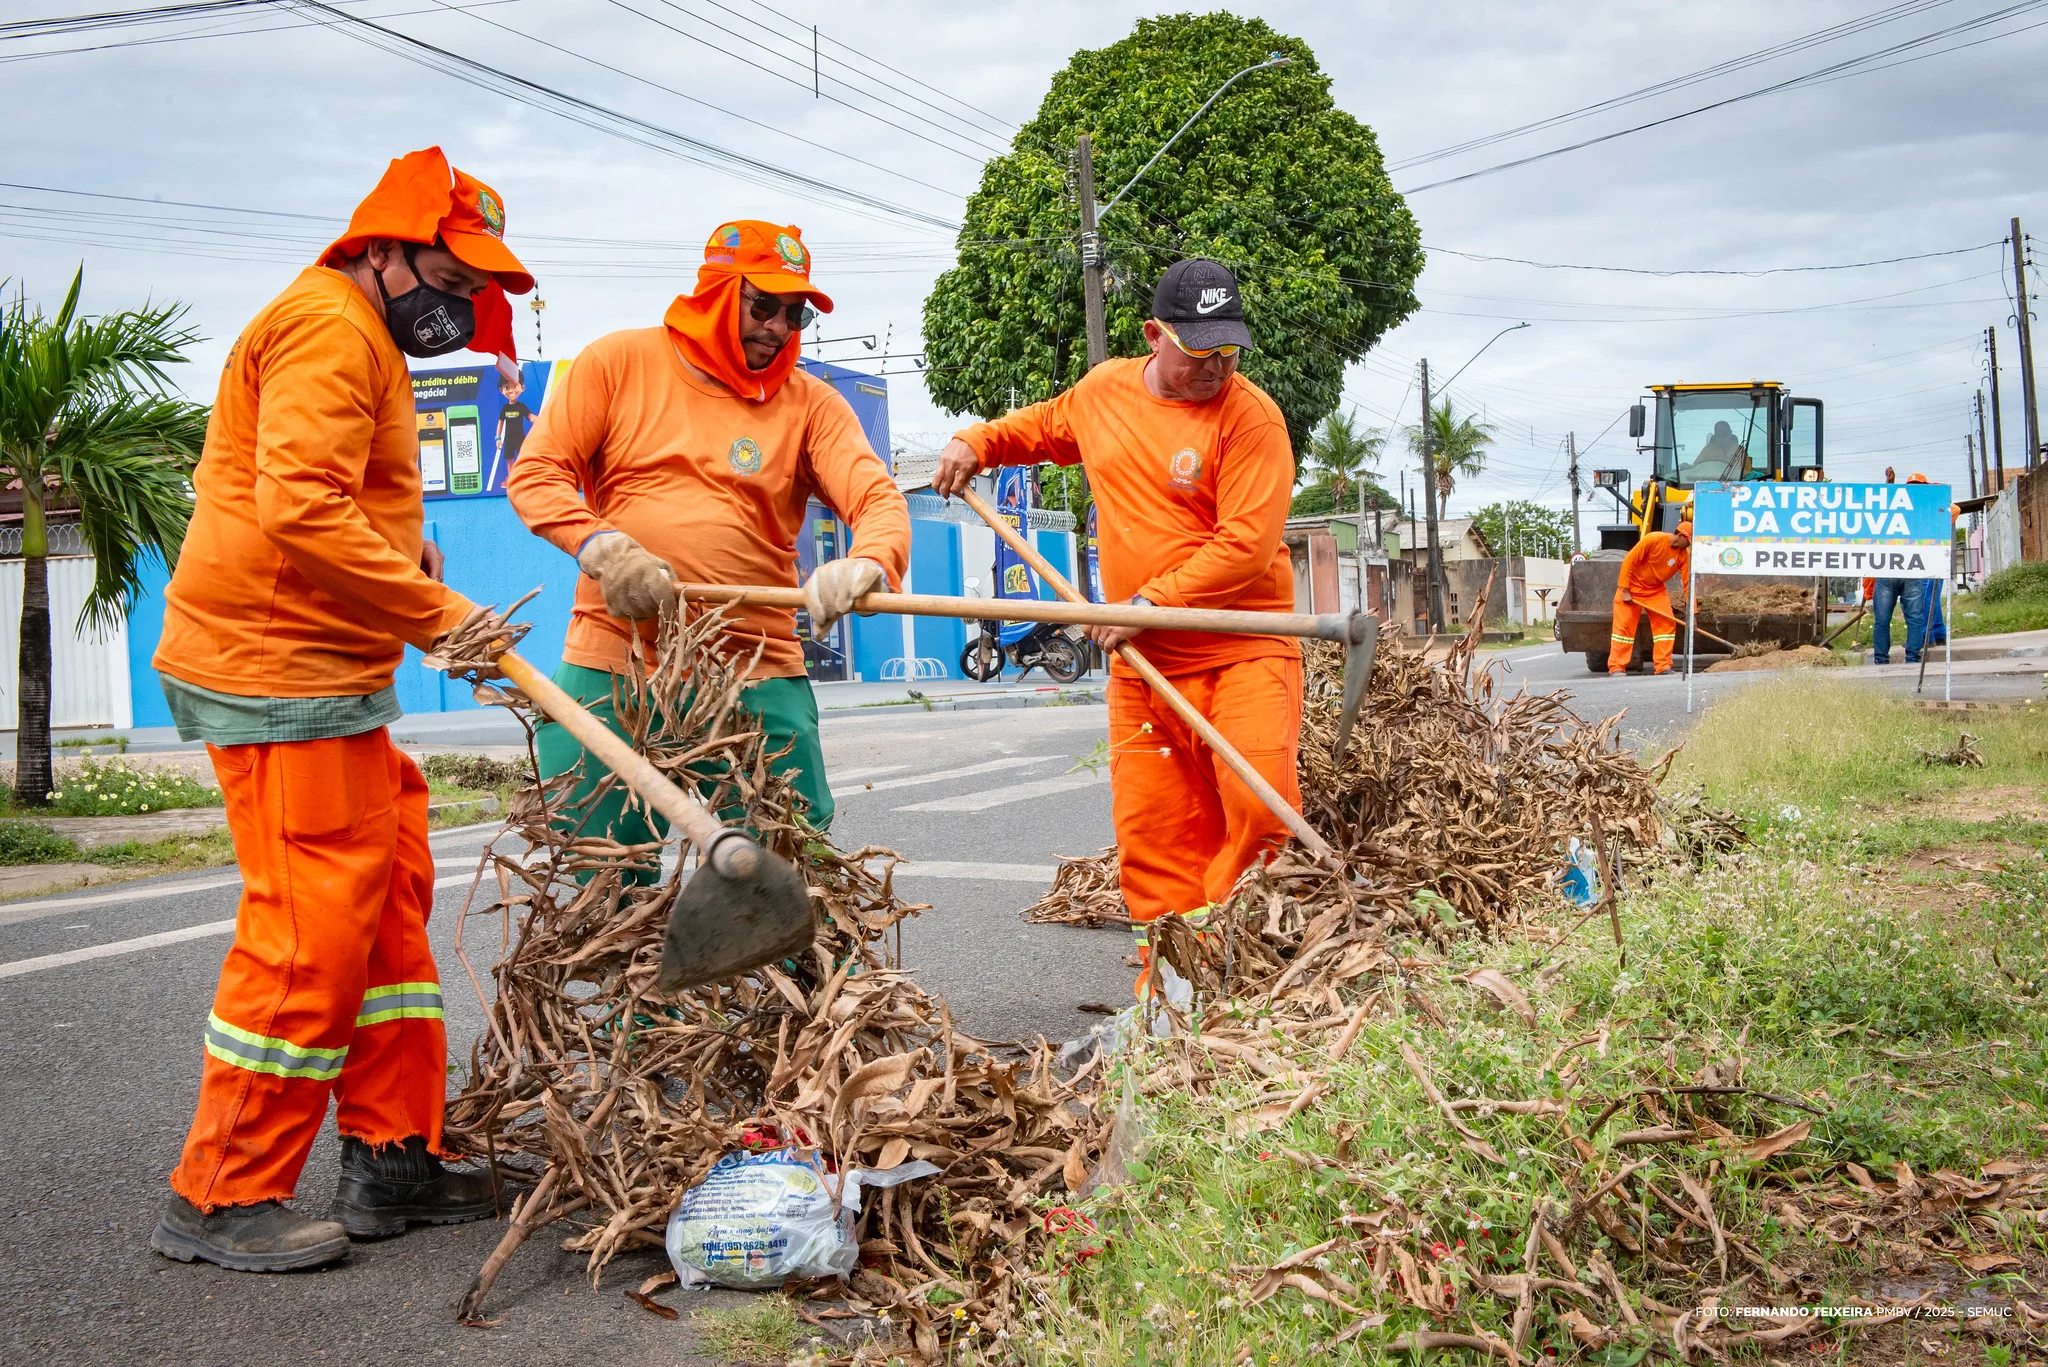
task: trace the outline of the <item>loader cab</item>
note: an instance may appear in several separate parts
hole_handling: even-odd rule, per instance
[[[1650,386],[1654,402],[1654,428],[1646,434],[1640,404],[1631,416],[1631,429],[1638,437],[1652,435],[1654,482],[1685,490],[1701,483],[1754,481],[1817,482],[1824,478],[1822,402],[1790,396],[1776,381],[1739,383]]]

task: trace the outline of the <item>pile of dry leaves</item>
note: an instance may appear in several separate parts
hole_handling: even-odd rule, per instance
[[[644,753],[673,778],[717,773],[716,808],[743,816],[771,850],[794,861],[810,886],[820,933],[803,957],[671,998],[654,993],[664,927],[680,882],[635,879],[658,866],[659,846],[622,846],[562,820],[575,773],[522,793],[482,867],[457,946],[467,970],[477,919],[500,930],[484,1034],[473,1047],[469,1080],[447,1109],[446,1142],[532,1180],[513,1209],[510,1228],[463,1300],[462,1317],[478,1321],[493,1278],[523,1241],[544,1226],[567,1224],[566,1248],[587,1253],[593,1277],[623,1249],[657,1244],[676,1201],[725,1153],[789,1145],[815,1150],[837,1170],[929,1159],[943,1175],[875,1193],[861,1215],[862,1261],[850,1284],[865,1309],[888,1309],[922,1352],[936,1352],[942,1335],[1003,1329],[1035,1271],[1044,1225],[1037,1198],[1082,1183],[1106,1128],[1092,1102],[1093,1073],[1057,1076],[1049,1049],[995,1049],[956,1030],[944,1003],[922,992],[902,970],[888,933],[917,908],[894,896],[890,851],[841,853],[800,825],[792,786],[770,772],[759,734],[738,702],[746,665],[719,656],[720,624],[710,618],[665,631],[658,666],[623,690],[619,711]],[[486,693],[533,723],[532,705],[501,683]],[[458,642],[446,666],[475,665]]]

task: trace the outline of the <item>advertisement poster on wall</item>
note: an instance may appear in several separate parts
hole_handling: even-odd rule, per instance
[[[511,468],[551,385],[570,362],[523,362],[517,383],[492,366],[412,373],[423,497],[430,499],[501,495]]]
[[[996,511],[1005,521],[1029,538],[1027,511],[1031,471],[1025,466],[1000,467],[996,476]],[[1037,578],[1028,565],[1005,543],[998,540],[996,550],[997,597],[1039,599]]]

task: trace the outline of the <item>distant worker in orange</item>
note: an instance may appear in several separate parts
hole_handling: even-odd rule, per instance
[[[1252,345],[1236,280],[1221,264],[1192,258],[1171,266],[1158,283],[1145,330],[1150,356],[1106,361],[1061,395],[960,432],[941,453],[932,488],[950,497],[982,469],[1047,462],[1083,465],[1098,507],[1103,582],[1110,601],[1167,606],[1293,612],[1293,576],[1282,536],[1294,479],[1292,450],[1281,411],[1264,392],[1237,372],[1240,353]],[[1122,895],[1132,915],[1141,962],[1150,962],[1149,923],[1166,914],[1198,912],[1222,898],[1245,869],[1287,838],[1287,829],[1147,686],[1118,661],[1109,684],[1110,776]],[[1097,627],[1088,635],[1108,651],[1137,635],[1139,648],[1298,811],[1296,759],[1304,689],[1299,646],[1288,638]]]
[[[801,332],[832,300],[810,282],[811,259],[797,228],[744,219],[722,225],[710,236],[694,293],[675,298],[660,325],[610,333],[587,346],[549,396],[506,485],[511,504],[530,529],[576,559],[582,571],[556,683],[624,736],[614,709],[614,693],[636,647],[651,667],[659,616],[676,604],[676,581],[795,586],[799,536],[808,535],[806,504],[813,493],[852,527],[850,553],[818,565],[803,586],[814,641],[868,591],[899,588],[911,553],[908,506],[846,400],[830,384],[798,368]],[[726,638],[740,660],[761,652],[741,701],[761,725],[774,772],[790,775],[813,827],[828,828],[835,808],[824,768],[818,716],[793,609],[751,605],[728,610]],[[549,722],[536,735],[542,776],[585,768],[565,821],[630,845],[660,839],[667,826],[617,790],[590,801],[605,772],[564,729]],[[657,879],[652,866],[634,876]]]
[[[1686,519],[1671,533],[1653,532],[1643,536],[1622,560],[1614,605],[1608,671],[1611,677],[1626,674],[1642,614],[1647,613],[1652,623],[1652,667],[1658,676],[1671,672],[1677,622],[1666,584],[1673,576],[1683,579],[1688,575],[1692,524]]]
[[[227,357],[195,482],[196,508],[170,585],[156,666],[182,739],[204,739],[221,786],[243,884],[235,932],[206,1024],[199,1106],[150,1245],[167,1257],[262,1273],[314,1266],[344,1256],[350,1241],[493,1215],[497,1197],[487,1172],[444,1169],[439,1160],[447,1069],[442,1001],[426,931],[436,874],[427,839],[427,784],[385,730],[401,713],[392,681],[406,644],[428,648],[476,609],[440,581],[441,553],[424,540],[415,407],[406,356],[436,356],[473,344],[479,308],[496,288],[523,294],[534,282],[502,240],[506,216],[497,194],[429,148],[395,160],[339,239],[245,328]],[[314,1219],[286,1207],[332,1096],[342,1140],[341,1178],[329,1219]]]

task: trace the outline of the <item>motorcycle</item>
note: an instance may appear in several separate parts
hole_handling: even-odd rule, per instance
[[[964,647],[959,663],[963,676],[981,683],[1000,678],[1006,661],[1020,667],[1020,680],[1033,668],[1042,668],[1055,683],[1073,683],[1087,671],[1086,638],[1080,626],[1030,622],[1004,623],[998,620],[985,620],[968,624],[980,628]]]

